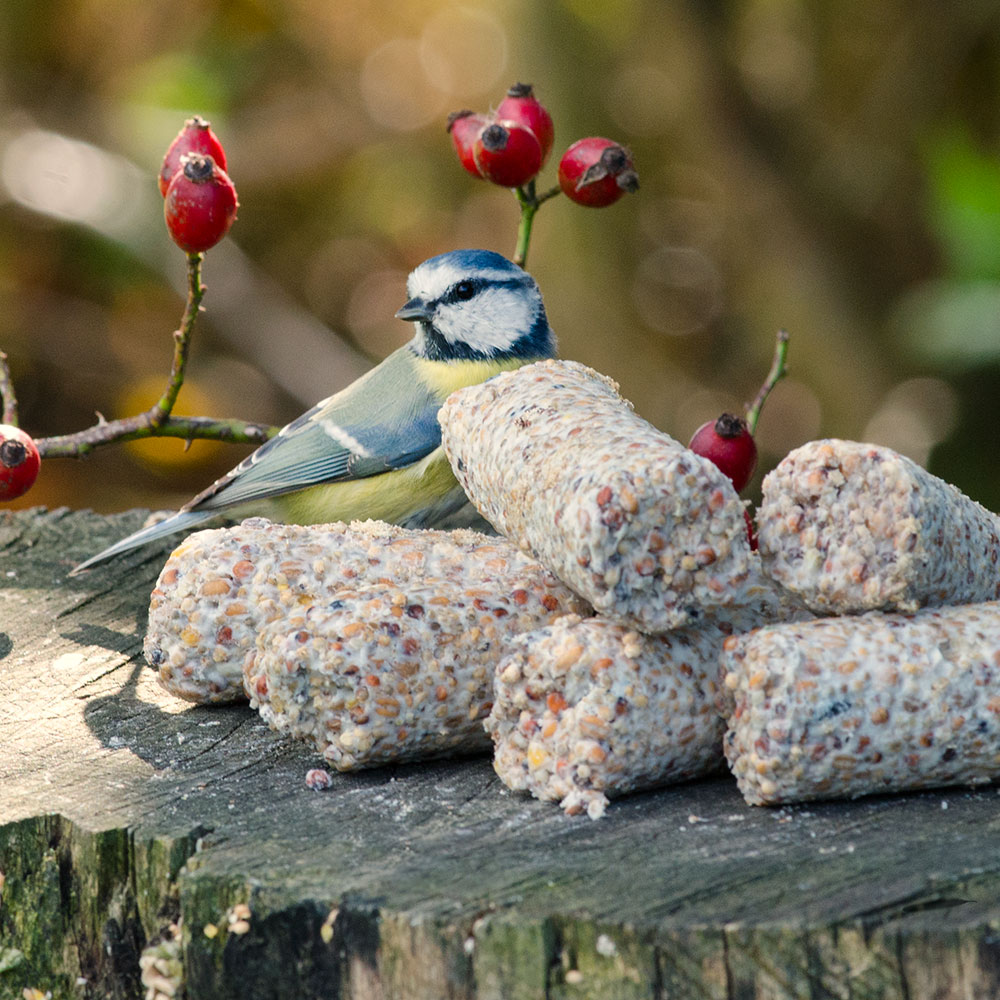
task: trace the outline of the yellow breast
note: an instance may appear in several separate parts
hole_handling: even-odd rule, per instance
[[[416,358],[415,363],[418,376],[428,388],[443,401],[450,394],[460,388],[480,383],[501,372],[517,369],[526,363],[524,359],[509,358],[504,360],[482,361],[473,361],[467,360],[451,362],[431,361],[421,358]]]
[[[275,518],[288,523],[310,524],[369,519],[398,523],[406,521],[418,511],[433,507],[446,499],[450,493],[460,489],[442,449],[437,448],[422,460],[405,468],[358,480],[350,480],[316,486],[273,499]]]

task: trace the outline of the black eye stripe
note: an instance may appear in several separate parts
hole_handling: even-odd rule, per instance
[[[469,301],[486,287],[515,289],[529,286],[532,282],[529,277],[523,276],[505,280],[489,280],[474,278],[462,279],[450,286],[438,301],[443,304],[465,301]]]

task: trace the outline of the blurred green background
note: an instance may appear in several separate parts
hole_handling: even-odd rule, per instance
[[[155,177],[164,150],[190,113],[208,116],[226,147],[242,207],[229,239],[207,255],[203,275],[208,291],[180,411],[284,423],[402,343],[413,331],[395,319],[407,271],[428,256],[465,245],[513,253],[518,213],[511,193],[468,177],[455,161],[443,126],[449,110],[496,106],[511,82],[530,81],[555,118],[557,148],[539,183],[550,185],[561,150],[584,134],[608,135],[633,149],[643,189],[605,210],[584,209],[558,197],[539,212],[528,266],[541,286],[562,353],[612,375],[645,418],[685,442],[701,421],[749,403],[768,369],[778,327],[790,330],[790,377],[773,393],[760,424],[761,465],[753,485],[788,449],[820,435],[860,438],[896,447],[994,509],[1000,509],[1000,467],[987,418],[1000,392],[1000,12],[996,2],[769,0],[624,0],[333,2],[329,0],[5,0],[0,14],[0,348],[9,353],[25,428],[36,436],[65,433],[148,406],[164,386],[182,303],[185,258],[166,237]],[[111,509],[176,506],[238,461],[248,448],[167,441],[104,448],[86,461],[46,461],[35,489],[18,503]]]

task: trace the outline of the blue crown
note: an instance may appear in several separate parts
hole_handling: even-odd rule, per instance
[[[496,270],[508,272],[512,275],[520,275],[528,273],[499,253],[483,249],[460,249],[441,254],[431,258],[424,262],[424,266],[437,266],[444,263],[465,270]]]

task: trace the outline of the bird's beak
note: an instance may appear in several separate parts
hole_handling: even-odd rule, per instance
[[[429,304],[419,297],[415,297],[404,304],[395,314],[396,318],[409,322],[428,321],[432,318],[432,310]]]

